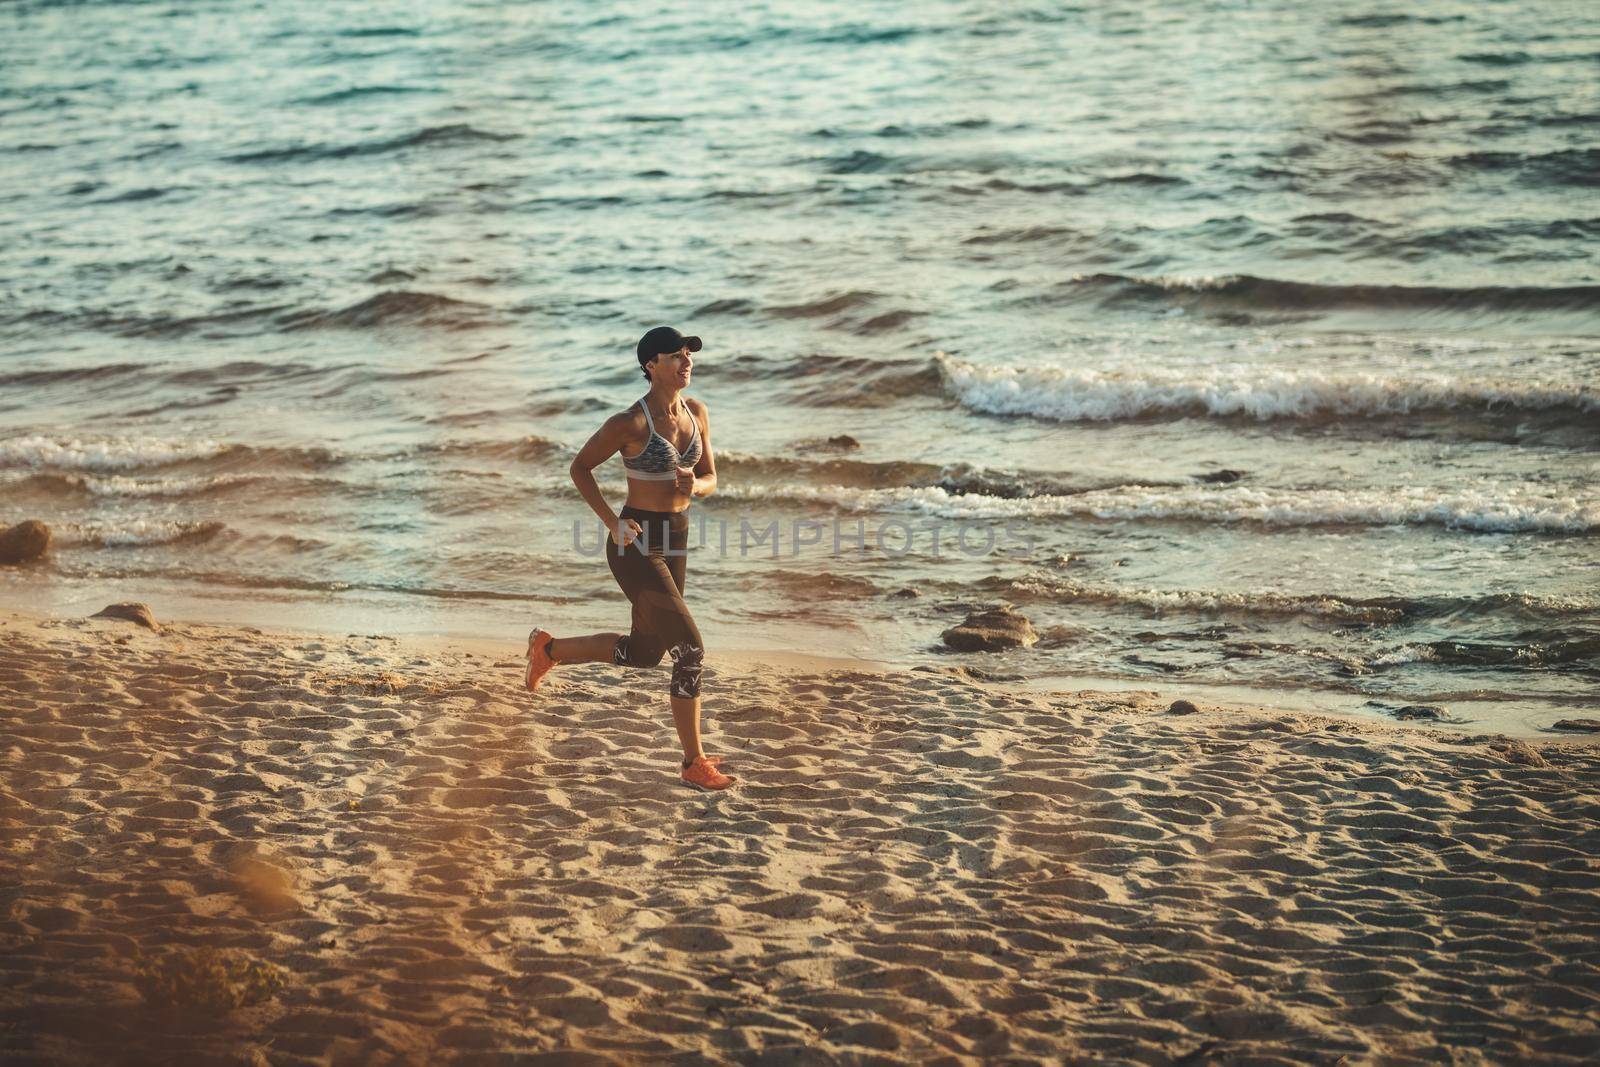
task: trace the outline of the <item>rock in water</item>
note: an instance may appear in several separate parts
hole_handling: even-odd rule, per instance
[[[50,527],[37,520],[26,520],[0,533],[0,564],[19,564],[33,561],[44,555],[50,548],[52,537]]]
[[[1201,482],[1211,484],[1230,484],[1238,481],[1247,476],[1245,471],[1231,469],[1222,469],[1217,471],[1196,475],[1196,479]]]
[[[998,608],[971,613],[964,622],[943,632],[942,637],[948,647],[957,651],[994,651],[1015,647],[1028,647],[1037,642],[1038,636],[1028,619],[1012,610],[1008,604]]]
[[[809,438],[795,443],[797,448],[803,447],[809,450],[822,450],[842,452],[854,451],[861,448],[859,441],[849,434],[842,434],[823,438]]]
[[[1082,632],[1069,626],[1058,625],[1047,628],[1039,637],[1039,647],[1052,649],[1065,647],[1082,636]]]
[[[1444,709],[1437,706],[1425,705],[1408,705],[1396,709],[1392,714],[1397,718],[1403,720],[1415,720],[1438,721],[1444,718],[1445,714]]]
[[[148,606],[142,603],[126,602],[109,605],[91,617],[104,617],[125,619],[146,627],[157,633],[161,633],[161,628],[156,622]]]
[[[1553,729],[1574,732],[1600,732],[1600,720],[1587,718],[1580,719],[1565,719],[1556,721],[1553,725]]]

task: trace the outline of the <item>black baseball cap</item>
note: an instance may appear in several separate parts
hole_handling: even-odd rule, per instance
[[[685,336],[671,326],[658,326],[647,332],[639,341],[637,347],[637,354],[640,365],[644,365],[660,354],[677,352],[687,345],[691,352],[699,352],[702,347],[702,339],[697,336]]]

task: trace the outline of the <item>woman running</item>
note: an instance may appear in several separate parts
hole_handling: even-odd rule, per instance
[[[629,634],[606,633],[559,639],[537,627],[529,636],[526,687],[533,690],[556,663],[609,662],[622,666],[655,667],[666,656],[671,658],[670,706],[684,754],[682,780],[702,789],[724,789],[736,780],[718,771],[719,757],[706,757],[701,745],[699,689],[704,650],[701,637],[683,599],[688,527],[687,510],[693,497],[711,494],[717,483],[706,405],[683,396],[701,339],[662,325],[647,332],[637,345],[637,359],[650,386],[648,394],[628,410],[610,417],[580,450],[569,470],[580,494],[611,533],[605,557],[616,580],[632,604],[632,628]],[[611,511],[591,471],[620,450],[628,481],[627,501],[619,516]]]

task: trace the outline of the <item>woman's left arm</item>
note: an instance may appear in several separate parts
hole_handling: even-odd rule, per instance
[[[695,478],[691,495],[695,497],[707,496],[717,489],[717,476],[711,438],[711,432],[708,409],[704,403],[691,397],[687,401],[691,415],[698,420],[702,445],[702,454],[694,469]]]

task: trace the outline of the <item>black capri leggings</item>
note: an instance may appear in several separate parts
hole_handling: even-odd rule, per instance
[[[682,596],[684,586],[689,522],[685,512],[655,512],[624,506],[619,517],[636,521],[643,531],[642,536],[624,548],[608,540],[605,557],[616,580],[632,604],[632,626],[630,634],[618,638],[613,651],[614,664],[643,667],[658,665],[666,654],[673,660],[670,689],[674,697],[691,698],[698,696],[704,652],[701,636]]]

